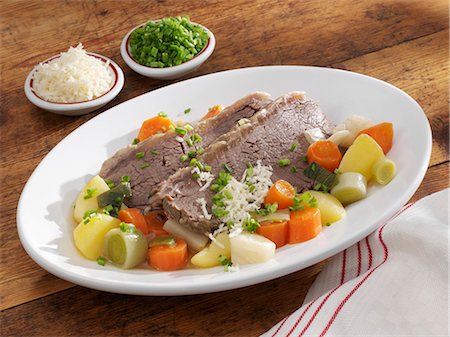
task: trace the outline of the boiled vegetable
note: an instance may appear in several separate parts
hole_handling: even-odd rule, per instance
[[[220,105],[216,105],[210,108],[205,116],[203,116],[201,120],[203,121],[203,120],[217,116],[223,109],[224,108]]]
[[[393,141],[393,124],[388,122],[384,122],[368,128],[363,130],[358,133],[358,135],[362,134],[366,134],[372,137],[380,146],[383,150],[384,154],[387,154],[392,147]]]
[[[307,191],[317,200],[317,207],[320,211],[321,221],[323,226],[333,223],[340,220],[344,218],[346,213],[345,209],[338,199],[331,194],[317,191]]]
[[[188,251],[186,242],[183,239],[175,238],[176,244],[175,246],[161,245],[157,245],[149,248],[147,255],[149,265],[157,270],[164,271],[170,271],[182,269],[186,266],[188,259]]]
[[[147,227],[147,223],[145,218],[139,209],[135,208],[129,208],[121,210],[120,210],[118,214],[118,218],[122,221],[126,223],[131,223],[145,235],[146,235],[150,232],[149,231]]]
[[[204,234],[196,233],[181,225],[174,220],[170,219],[164,224],[163,228],[165,231],[177,237],[181,238],[185,240],[190,249],[197,252],[203,249],[207,244],[209,240]]]
[[[116,186],[112,189],[105,192],[99,195],[98,195],[97,199],[99,207],[104,207],[108,205],[112,205],[112,206],[120,208],[125,198],[131,196],[132,193],[130,183],[128,182],[122,182]]]
[[[362,174],[354,172],[347,172],[339,175],[339,183],[331,189],[331,194],[337,198],[342,204],[346,205],[359,200],[365,197],[367,193],[367,185],[366,178]]]
[[[308,167],[304,169],[304,175],[313,180],[313,185],[315,190],[322,190],[328,192],[332,188],[338,183],[338,178],[336,174],[322,167],[318,163],[312,162]]]
[[[366,134],[360,134],[355,140],[345,153],[338,168],[341,173],[350,172],[357,172],[363,174],[368,182],[373,177],[372,168],[375,163],[379,158],[384,157],[383,150],[373,138]]]
[[[147,241],[142,232],[131,224],[127,224],[122,222],[119,228],[112,229],[105,235],[104,239],[103,254],[114,264],[124,269],[132,268],[144,262],[146,258],[147,250]]]
[[[392,180],[396,173],[396,167],[395,163],[391,160],[383,156],[379,158],[372,168],[372,172],[374,176],[376,182],[382,185],[386,185],[388,183]]]
[[[317,236],[321,231],[322,227],[320,210],[316,208],[307,207],[302,210],[294,211],[291,212],[291,218],[288,224],[288,243],[293,244],[302,242],[307,241]]]
[[[231,263],[240,265],[258,263],[264,262],[272,258],[275,252],[276,244],[261,235],[243,232],[235,236],[230,237],[231,253]]]
[[[256,229],[256,233],[266,238],[275,243],[277,249],[287,244],[288,238],[288,221],[275,221],[273,222],[265,222],[261,223],[261,226]],[[288,213],[290,211],[286,210]]]
[[[227,233],[223,232],[216,236],[214,241],[212,241],[210,245],[206,247],[199,252],[194,255],[191,259],[191,263],[197,267],[206,268],[212,267],[220,265],[219,256],[223,256],[228,259],[231,257],[230,241]]]
[[[314,162],[320,165],[332,173],[338,166],[342,158],[342,155],[338,147],[335,143],[327,140],[321,140],[312,144],[308,147],[307,154],[307,159],[309,164]]]
[[[99,207],[97,200],[98,195],[109,190],[109,188],[105,181],[99,176],[97,175],[90,180],[79,194],[75,202],[75,204],[73,216],[76,222],[78,223],[82,220],[84,215],[87,211],[92,210],[96,211]]]
[[[278,209],[284,209],[289,207],[293,205],[293,199],[295,195],[295,190],[293,186],[289,182],[282,180],[278,180],[271,186],[264,200],[265,205],[269,204],[273,204],[276,202],[278,205]]]
[[[87,215],[85,219],[80,222],[78,226],[74,229],[73,234],[75,244],[79,251],[87,258],[94,261],[98,256],[102,255],[104,235],[111,229],[119,227],[121,221],[118,219],[102,213],[94,213],[90,215]]]
[[[256,221],[260,223],[263,222],[274,222],[289,221],[290,217],[288,209],[283,209],[272,213],[266,214],[254,214],[253,217]]]
[[[138,138],[139,142],[141,142],[150,137],[158,133],[164,133],[170,129],[175,127],[171,120],[166,117],[160,116],[155,116],[155,117],[145,120],[142,125],[140,129],[138,134]]]
[[[354,135],[349,132],[351,131],[345,130],[334,132],[327,140],[332,142],[339,146],[347,147],[350,146],[354,139]]]
[[[168,234],[163,228],[164,225],[167,220],[167,218],[163,212],[161,211],[149,211],[145,216],[149,233],[152,233],[157,236],[164,235],[168,235]]]

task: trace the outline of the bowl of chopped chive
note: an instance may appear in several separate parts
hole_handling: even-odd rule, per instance
[[[205,27],[197,23],[191,22],[187,16],[177,17],[169,17],[158,20],[149,21],[134,28],[128,32],[122,41],[121,46],[121,55],[127,65],[136,72],[144,76],[152,78],[165,80],[176,79],[196,70],[208,59],[214,50],[215,46],[215,38],[213,33]]]

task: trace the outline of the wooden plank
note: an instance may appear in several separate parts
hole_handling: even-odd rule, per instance
[[[211,336],[254,336],[265,331],[295,309],[299,307],[308,289],[324,263],[320,263],[304,270],[269,282],[236,290],[210,294],[178,297],[147,297],[119,295],[91,290],[77,287],[21,305],[3,312],[2,323],[2,335],[44,336],[51,332],[54,336],[91,335],[140,335],[159,336],[180,335]],[[55,320],[65,324],[54,324]],[[269,294],[271,305],[267,304]],[[197,319],[192,319],[193,314]],[[31,320],[33,324],[28,324]]]
[[[449,160],[449,106],[448,75],[449,71],[448,48],[449,31],[445,30],[438,33],[392,47],[333,65],[335,67],[358,72],[384,80],[402,89],[416,100],[425,111],[431,126],[433,138],[433,144],[430,165],[435,165]]]

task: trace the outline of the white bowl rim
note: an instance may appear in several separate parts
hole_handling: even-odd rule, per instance
[[[109,66],[114,76],[114,82],[110,89],[100,96],[87,101],[77,102],[58,102],[46,101],[35,93],[32,89],[33,76],[37,71],[37,65],[31,70],[25,81],[24,88],[25,93],[30,102],[39,107],[47,110],[56,111],[68,111],[86,109],[104,105],[114,99],[124,86],[124,75],[122,69],[112,60],[105,56],[91,52],[87,52],[87,54],[102,60],[104,63],[109,62]],[[43,64],[61,56],[60,54],[51,57],[39,63],[39,64]]]
[[[201,64],[209,58],[215,48],[216,40],[214,34],[206,27],[198,23],[190,21],[193,24],[199,26],[208,33],[209,36],[208,41],[204,48],[190,60],[178,65],[162,68],[153,68],[139,64],[131,55],[129,48],[129,38],[133,31],[143,26],[149,22],[159,22],[161,19],[156,20],[149,20],[136,26],[129,31],[127,33],[123,39],[121,45],[121,55],[125,62],[134,70],[140,73],[145,73],[157,76],[158,75],[165,75],[172,72],[184,72]]]

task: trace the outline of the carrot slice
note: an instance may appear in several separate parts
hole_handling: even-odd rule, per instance
[[[159,116],[154,117],[144,121],[140,129],[138,134],[138,138],[139,142],[140,142],[156,134],[161,132],[163,133],[167,131],[170,127],[174,125],[171,120],[165,117]]]
[[[188,259],[188,251],[186,242],[182,239],[176,238],[176,245],[172,247],[165,245],[154,246],[149,248],[147,258],[148,256],[148,264],[152,267],[158,270],[165,271],[170,271],[182,269],[186,266]]]
[[[271,186],[264,200],[264,204],[272,204],[276,202],[278,203],[278,209],[282,209],[287,208],[293,205],[293,199],[295,196],[295,190],[293,186],[289,182],[282,180],[278,180]]]
[[[318,208],[312,208],[308,207],[304,209],[297,211],[290,211],[290,220],[288,224],[288,243],[293,244],[302,242],[307,241],[317,236],[320,232],[322,228],[320,212]]]
[[[140,230],[146,236],[149,232],[146,220],[140,210],[136,208],[126,208],[128,209],[123,209],[119,211],[118,216],[119,219],[124,222],[133,224],[136,228]]]
[[[283,221],[281,222],[271,222],[261,223],[261,226],[256,229],[257,233],[265,237],[275,243],[277,248],[281,247],[287,244],[288,234],[288,221]]]
[[[384,154],[387,154],[392,147],[393,141],[393,124],[388,122],[384,122],[363,130],[358,133],[358,137],[361,134],[366,134],[372,137],[380,146],[383,150]]]
[[[340,162],[342,158],[342,155],[337,145],[330,141],[324,141],[317,141],[310,145],[307,151],[308,164],[309,163],[315,162],[323,167],[328,170],[332,172],[338,167]]]
[[[159,211],[150,211],[152,212],[148,212],[145,216],[145,220],[146,220],[149,233],[153,233],[157,236],[165,235],[169,235],[168,234],[163,228],[164,223],[167,221],[167,218],[163,212]]]
[[[216,105],[210,108],[205,116],[203,116],[201,120],[204,120],[215,116],[219,114],[223,109],[224,108],[220,105]]]

